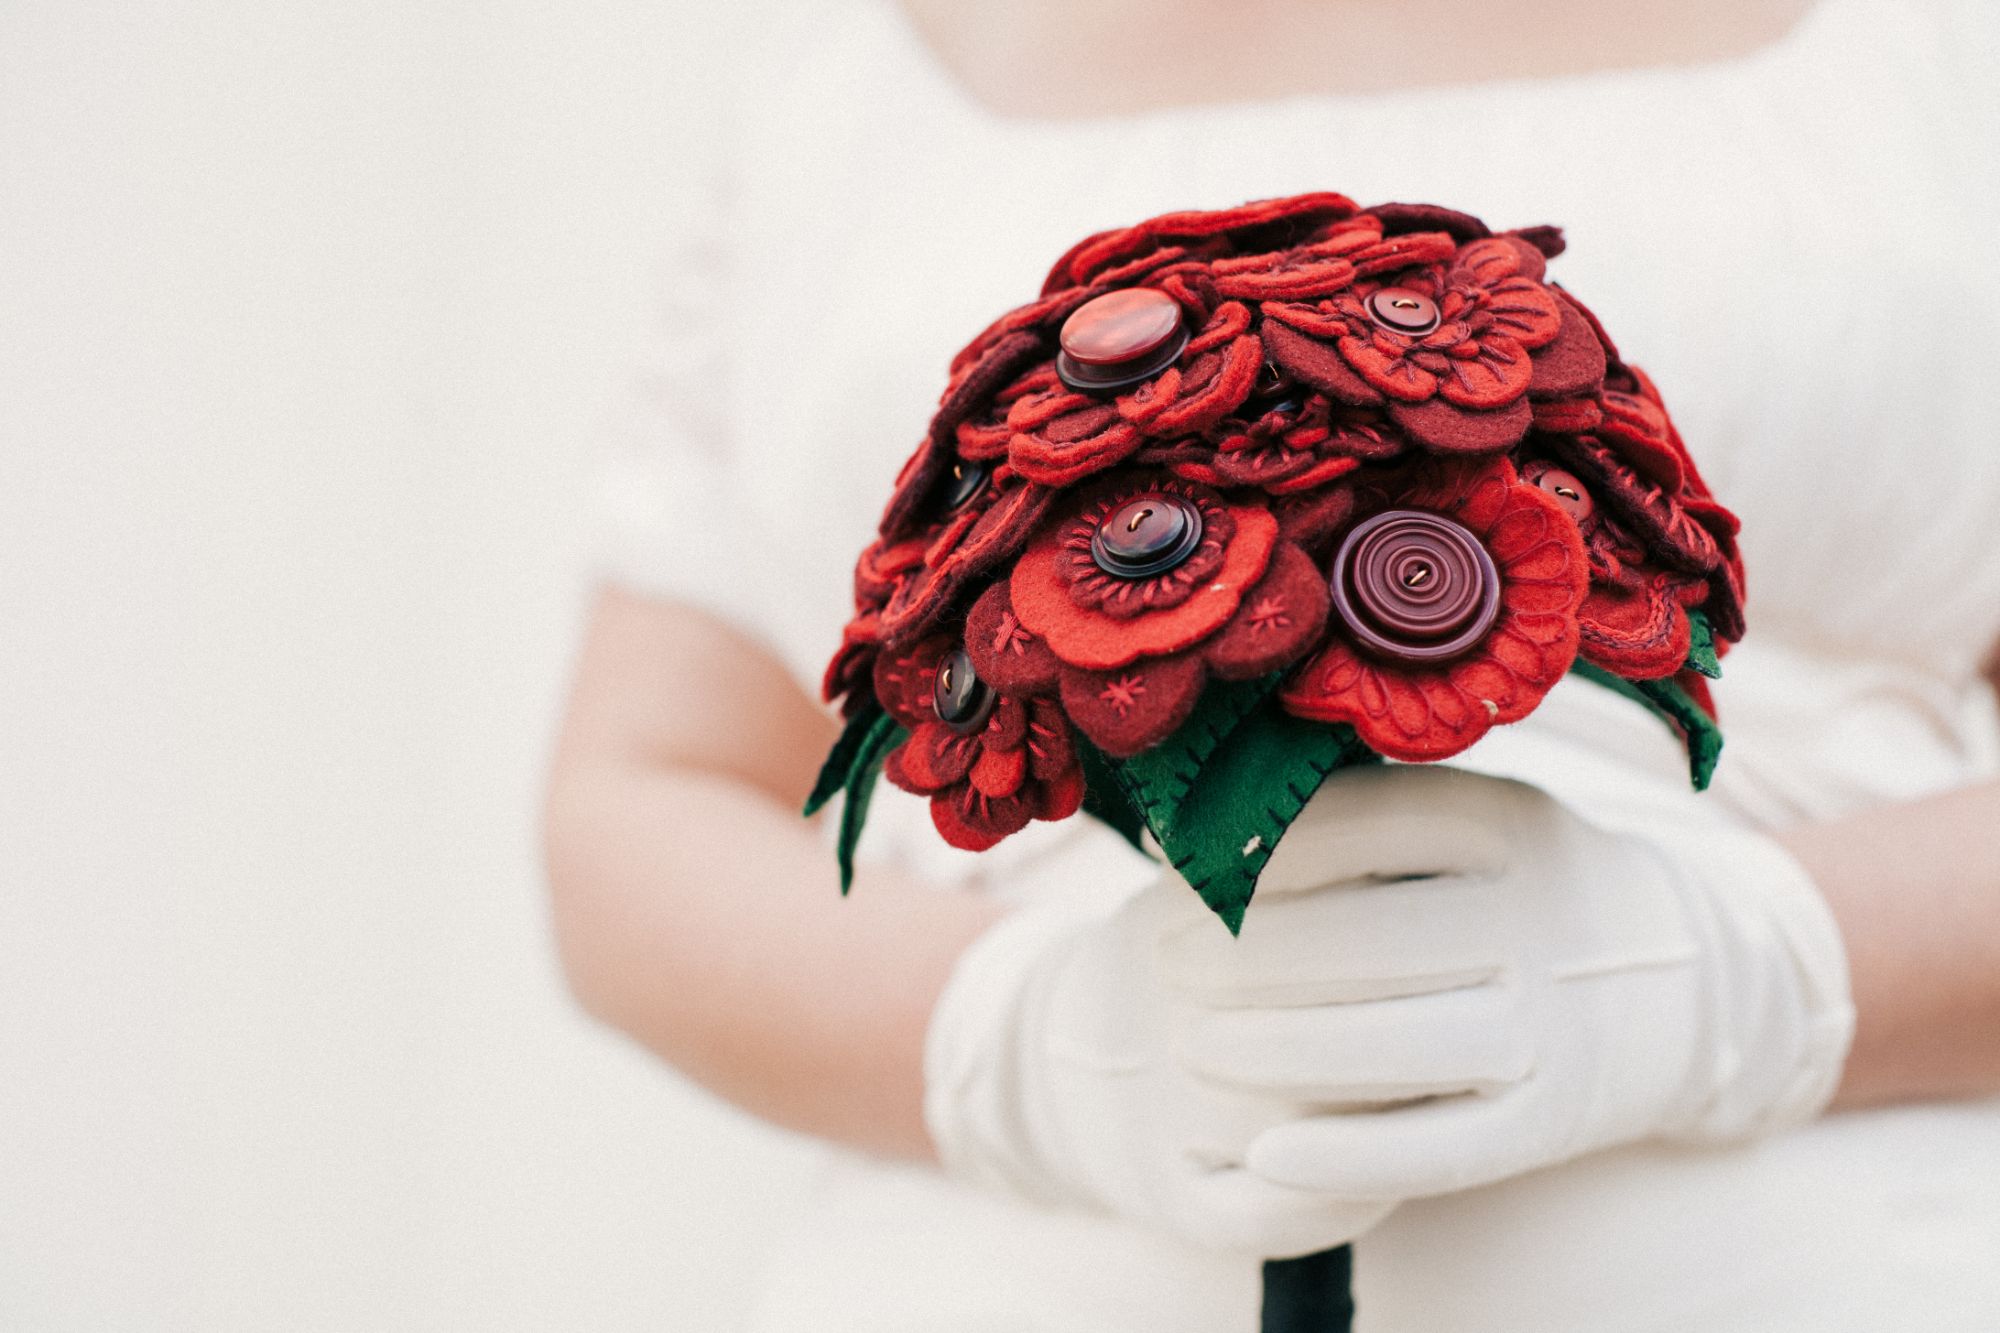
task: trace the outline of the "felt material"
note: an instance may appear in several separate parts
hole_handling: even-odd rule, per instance
[[[1298,660],[1324,632],[1331,606],[1326,576],[1298,546],[1286,543],[1277,546],[1265,577],[1245,596],[1243,608],[1204,649],[1203,657],[1212,674],[1226,681],[1256,678]]]
[[[1681,680],[1626,681],[1608,671],[1581,660],[1573,668],[1578,675],[1642,703],[1670,724],[1684,740],[1688,752],[1691,783],[1697,791],[1706,790],[1713,778],[1723,746],[1723,737],[1712,712],[1712,699],[1706,699],[1707,685],[1698,675],[1685,683]]]
[[[1433,204],[1389,203],[1368,207],[1363,214],[1378,219],[1385,234],[1395,235],[1413,231],[1444,232],[1460,242],[1482,239],[1492,234],[1485,223],[1475,216]]]
[[[1186,652],[1171,655],[1143,657],[1124,667],[1100,672],[1066,667],[1060,674],[1060,697],[1065,713],[1093,744],[1113,757],[1127,757],[1158,744],[1180,727],[1196,706],[1209,676],[1198,654]]]
[[[1557,297],[1562,314],[1558,335],[1534,359],[1529,391],[1536,398],[1559,398],[1593,392],[1602,382],[1608,365],[1605,350],[1581,314],[1571,305]]]
[[[1351,199],[1329,191],[1278,199],[1258,201],[1230,209],[1171,213],[1131,226],[1096,233],[1071,248],[1053,266],[1043,286],[1043,294],[1087,283],[1103,270],[1165,245],[1186,243],[1238,234],[1271,233],[1275,228],[1302,237],[1318,224],[1350,217],[1358,210]],[[1269,243],[1245,245],[1245,249],[1273,249]]]
[[[1277,539],[1277,521],[1265,510],[1232,506],[1230,513],[1237,527],[1214,580],[1196,587],[1187,598],[1157,611],[1120,618],[1079,603],[1066,570],[1061,529],[1046,529],[1017,562],[1010,580],[1012,606],[1024,625],[1044,639],[1057,657],[1070,666],[1099,671],[1128,666],[1140,658],[1178,652],[1214,634],[1237,611],[1246,588],[1262,577]]]
[[[1393,402],[1387,409],[1389,418],[1409,440],[1435,453],[1460,455],[1500,453],[1518,444],[1533,424],[1532,410],[1526,398],[1520,398],[1499,409],[1488,411],[1465,410],[1436,398],[1420,403]]]
[[[1164,743],[1114,765],[1122,787],[1171,862],[1233,934],[1238,931],[1253,894],[1257,878],[1287,828],[1327,775],[1339,768],[1371,758],[1350,728],[1321,726],[1291,717],[1270,704],[1272,676],[1211,689],[1189,720]]]
[[[1060,663],[1041,637],[1028,631],[1013,611],[1006,580],[990,585],[974,604],[966,619],[965,646],[981,679],[1007,694],[1021,696],[1051,693],[1057,686]]]
[[[1436,665],[1386,664],[1366,655],[1339,633],[1290,679],[1278,697],[1288,712],[1317,721],[1351,724],[1374,751],[1402,761],[1436,761],[1463,751],[1493,727],[1524,718],[1571,666],[1579,646],[1577,612],[1588,587],[1588,560],[1575,524],[1553,498],[1519,479],[1510,462],[1498,459],[1479,463],[1432,463],[1407,486],[1372,496],[1374,508],[1415,508],[1432,510],[1462,523],[1486,547],[1501,575],[1500,614],[1484,641],[1462,658]]]
[[[1709,680],[1721,679],[1722,671],[1716,636],[1709,620],[1702,612],[1690,612],[1690,648],[1685,663],[1685,669]],[[1703,704],[1708,711],[1713,712],[1712,704]]]
[[[873,792],[887,756],[903,741],[906,733],[894,718],[884,713],[874,717],[852,747],[842,788],[845,794],[836,842],[836,854],[842,895],[850,891],[854,877],[854,855],[865,824]]]
[[[1708,491],[1649,378],[1622,358],[1592,311],[1547,279],[1564,237],[1553,226],[1494,233],[1479,219],[1436,206],[1398,203],[1363,212],[1341,195],[1319,194],[1160,217],[1086,237],[1056,262],[1038,298],[996,318],[957,354],[923,444],[902,469],[875,541],[855,568],[855,612],[823,683],[854,723],[833,768],[847,773],[878,709],[906,738],[874,761],[892,780],[929,796],[940,832],[958,846],[985,847],[1032,819],[1078,808],[1090,786],[1075,733],[1108,765],[1138,764],[1236,683],[1285,679],[1266,711],[1321,739],[1352,726],[1359,745],[1403,760],[1443,759],[1530,710],[1580,655],[1701,736],[1700,716],[1713,717],[1704,679],[1742,630],[1743,575],[1734,518]],[[1331,623],[1326,561],[1350,525],[1389,507],[1436,508],[1470,527],[1501,570],[1500,617],[1484,641],[1456,660],[1423,668],[1374,659]],[[1061,382],[1053,363],[1060,324],[1087,300],[1140,285],[1178,304],[1190,336],[1174,364],[1119,392],[1079,393]],[[1090,542],[1111,509],[1148,489],[1182,495],[1203,514],[1203,537],[1179,567],[1144,579],[1119,579],[1097,565]],[[962,642],[983,682],[1000,694],[981,733],[962,737],[938,721],[930,696],[938,657]],[[1552,458],[1576,473],[1596,503],[1577,519],[1515,472],[1514,461]],[[1436,302],[1437,326],[1414,334],[1377,323],[1368,300],[1392,285]],[[985,485],[955,511],[942,498],[954,462],[986,468]]]
[[[958,424],[1031,361],[1043,354],[1041,340],[1028,333],[1011,334],[994,345],[948,387],[921,446],[900,480],[878,527],[885,537],[906,535],[922,506],[949,467],[953,440]]]
[[[1056,498],[1054,490],[1030,483],[997,481],[990,484],[967,508],[947,517],[923,536],[928,540],[922,563],[906,572],[890,592],[881,610],[881,635],[890,644],[906,643],[929,631],[955,603],[972,582],[1017,555]]]
[[[1057,567],[1070,599],[1078,606],[1100,611],[1119,620],[1181,606],[1222,572],[1238,526],[1235,515],[1217,493],[1205,487],[1168,478],[1141,476],[1115,479],[1112,484],[1096,486],[1081,496],[1076,511],[1053,531]],[[1109,574],[1097,564],[1092,547],[1099,529],[1129,503],[1153,494],[1187,502],[1199,513],[1202,525],[1200,542],[1183,562],[1164,572],[1137,579]]]
[[[824,761],[801,813],[809,818],[815,815],[846,788],[856,758],[867,742],[866,738],[886,711],[875,700],[869,699],[848,719],[840,737]]]
[[[1186,368],[1171,368],[1118,402],[1118,411],[1150,436],[1159,437],[1204,432],[1235,411],[1250,394],[1265,360],[1260,340],[1254,335],[1241,335],[1220,348],[1199,353]]]

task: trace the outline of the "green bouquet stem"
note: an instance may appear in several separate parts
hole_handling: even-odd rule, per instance
[[[1260,1333],[1351,1333],[1355,1307],[1352,1294],[1353,1255],[1351,1246],[1342,1246],[1297,1258],[1267,1261],[1263,1266],[1263,1297]]]

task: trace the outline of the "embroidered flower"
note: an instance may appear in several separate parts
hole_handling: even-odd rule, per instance
[[[1520,441],[1534,418],[1529,398],[1563,398],[1592,393],[1605,374],[1605,354],[1587,320],[1541,280],[1546,269],[1541,251],[1518,235],[1482,238],[1459,246],[1447,262],[1428,262],[1371,277],[1318,302],[1268,301],[1262,305],[1267,352],[1292,374],[1337,399],[1360,406],[1384,406],[1394,423],[1417,443],[1440,453],[1481,453],[1505,450]],[[1414,248],[1422,238],[1443,233],[1416,233],[1391,239]]]
[[[874,667],[875,690],[883,706],[911,734],[885,761],[884,775],[901,788],[929,798],[933,822],[950,845],[977,852],[988,848],[1035,820],[1061,820],[1079,809],[1085,787],[1072,732],[1053,702],[1004,696],[978,677],[968,657],[949,637],[930,637],[907,649],[882,655]]]
[[[1357,487],[1357,515],[1343,539],[1332,576],[1342,608],[1326,644],[1280,689],[1280,704],[1298,717],[1352,724],[1371,749],[1392,758],[1410,761],[1440,760],[1465,750],[1491,727],[1524,718],[1569,669],[1579,645],[1576,614],[1587,587],[1587,564],[1578,531],[1556,500],[1520,480],[1510,461],[1428,460]]]
[[[1209,678],[1250,679],[1294,661],[1323,629],[1328,608],[1325,580],[1297,544],[1281,537],[1277,518],[1264,506],[1230,504],[1214,491],[1161,473],[1114,474],[1051,517],[1008,576],[981,595],[967,618],[966,646],[982,678],[1009,694],[1058,695],[1069,719],[1106,753],[1125,757],[1160,742],[1186,719]]]

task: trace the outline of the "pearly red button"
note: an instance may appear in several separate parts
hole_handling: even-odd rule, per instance
[[[1164,293],[1151,288],[1132,288],[1105,293],[1079,306],[1065,321],[1059,335],[1058,375],[1071,389],[1097,391],[1125,387],[1148,378],[1171,366],[1188,340],[1180,304]]]
[[[1408,336],[1419,337],[1434,331],[1441,322],[1441,313],[1435,301],[1427,295],[1407,288],[1389,287],[1377,291],[1368,298],[1366,307],[1371,318],[1382,328]]]
[[[1540,489],[1553,497],[1580,526],[1594,515],[1594,501],[1577,476],[1561,468],[1546,467],[1533,477],[1533,483]]]

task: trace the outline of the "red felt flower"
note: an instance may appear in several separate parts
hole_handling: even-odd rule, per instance
[[[1004,468],[989,470],[980,465],[960,463],[943,480],[944,490],[930,502],[930,522],[911,538],[891,545],[877,560],[895,559],[898,565],[880,607],[881,636],[885,642],[904,643],[932,627],[972,581],[996,569],[1019,552],[1055,496],[1050,489],[1009,476]],[[921,558],[910,562],[908,552],[913,543],[921,548]]]
[[[1557,461],[1586,480],[1630,540],[1642,550],[1649,564],[1701,579],[1707,596],[1700,602],[1725,644],[1743,635],[1743,567],[1735,540],[1739,525],[1734,515],[1714,500],[1651,383],[1641,372],[1627,369],[1619,387],[1607,387],[1600,396],[1603,417],[1595,428],[1578,434],[1550,433],[1538,441]]]
[[[1662,565],[1614,516],[1611,508],[1582,477],[1543,459],[1531,459],[1522,465],[1522,479],[1558,499],[1577,525],[1589,560],[1590,588],[1578,612],[1581,657],[1626,679],[1655,679],[1675,675],[1685,664],[1693,641],[1689,612],[1710,598],[1709,578]]]
[[[934,635],[909,648],[881,655],[874,667],[875,692],[885,708],[911,732],[888,757],[883,772],[898,787],[929,798],[933,822],[949,844],[971,851],[986,850],[1035,819],[1060,820],[1076,813],[1086,788],[1071,730],[1052,701],[1001,696],[981,681],[955,682],[966,715],[954,726],[941,716],[937,699],[955,684],[939,673],[968,666],[952,639]]]
[[[1293,375],[1344,402],[1381,407],[1412,440],[1438,453],[1491,453],[1517,445],[1534,419],[1529,397],[1559,399],[1592,393],[1605,374],[1605,354],[1586,318],[1543,282],[1544,257],[1533,244],[1517,236],[1486,237],[1455,248],[1447,262],[1435,262],[1421,247],[1452,244],[1444,233],[1412,233],[1383,242],[1403,246],[1413,266],[1398,267],[1318,301],[1266,301],[1264,337],[1268,354]]]
[[[1017,562],[1010,577],[982,593],[968,617],[965,643],[980,676],[1008,694],[1058,695],[1070,720],[1106,753],[1125,757],[1164,740],[1187,718],[1209,678],[1249,679],[1293,662],[1319,636],[1329,609],[1324,578],[1298,544],[1280,536],[1278,521],[1265,506],[1230,504],[1214,491],[1162,473],[1112,475],[1052,517]],[[1126,567],[1106,551],[1106,542],[1146,531],[1155,510],[1172,510],[1187,540],[1155,569]]]
[[[1344,552],[1371,519],[1398,520],[1407,512],[1422,515],[1483,550],[1497,579],[1497,601],[1467,601],[1484,615],[1467,621],[1477,636],[1447,659],[1415,661],[1392,656],[1374,641],[1388,642],[1398,630],[1385,612],[1388,634],[1368,629],[1370,597],[1391,601],[1402,590],[1426,591],[1444,571],[1434,559],[1407,559],[1390,549],[1385,586],[1362,587],[1351,599],[1363,610],[1342,614],[1324,647],[1286,682],[1279,695],[1282,707],[1303,718],[1352,724],[1369,747],[1393,759],[1437,761],[1465,750],[1495,725],[1516,721],[1528,714],[1570,668],[1578,649],[1577,611],[1587,588],[1587,562],[1577,528],[1555,499],[1520,479],[1510,461],[1496,460],[1429,460],[1357,489],[1359,504]],[[1488,575],[1474,573],[1470,586],[1478,587]],[[1424,613],[1426,604],[1416,599],[1409,609]],[[1465,568],[1477,571],[1485,562],[1472,559]]]

